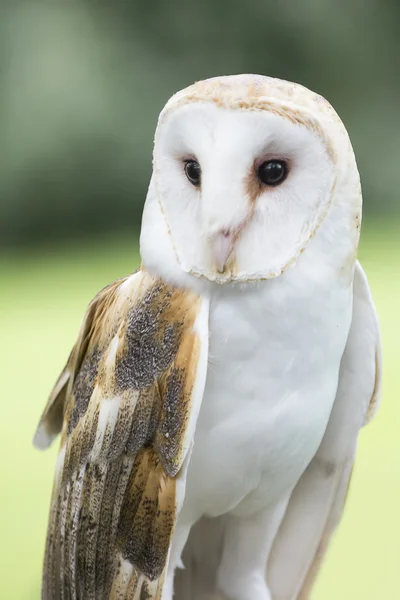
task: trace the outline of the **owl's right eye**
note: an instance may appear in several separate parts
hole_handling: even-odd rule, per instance
[[[196,187],[200,186],[201,180],[201,168],[198,162],[194,160],[186,160],[185,163],[185,173],[189,181]]]

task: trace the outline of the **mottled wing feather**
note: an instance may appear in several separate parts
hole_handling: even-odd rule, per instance
[[[36,448],[43,449],[47,448],[58,435],[62,428],[64,416],[64,410],[66,398],[66,393],[70,376],[67,363],[52,391],[44,411],[39,425],[37,429],[33,440]]]
[[[101,323],[101,315],[114,296],[115,290],[129,278],[124,278],[114,282],[100,291],[89,305],[84,318],[78,337],[77,341],[70,354],[68,360],[55,385],[50,395],[35,434],[34,439],[34,445],[39,449],[44,449],[48,447],[61,431],[63,425],[65,413],[67,391],[69,391],[76,374],[80,368],[87,349],[92,330],[96,326],[94,322],[95,317]]]
[[[142,270],[130,277],[116,282],[101,292],[90,305],[74,349],[45,410],[36,439],[41,447],[47,446],[62,424],[61,444],[57,465],[49,523],[44,566],[43,595],[44,600],[67,599],[160,599],[170,542],[181,499],[178,492],[178,484],[188,452],[205,380],[207,333],[205,301],[193,293],[173,288]]]

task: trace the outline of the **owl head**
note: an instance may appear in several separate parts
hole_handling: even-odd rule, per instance
[[[160,115],[155,136],[152,176],[144,210],[141,237],[141,256],[145,267],[176,283],[184,283],[197,278],[206,282],[225,284],[277,278],[303,261],[326,260],[339,268],[354,255],[358,242],[361,213],[361,195],[359,178],[353,151],[346,131],[340,119],[326,100],[300,85],[257,75],[235,75],[201,81],[175,94],[168,102]]]

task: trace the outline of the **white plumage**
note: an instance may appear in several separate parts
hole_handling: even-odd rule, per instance
[[[352,147],[343,125],[327,101],[299,85],[251,75],[206,80],[176,94],[161,113],[155,139],[154,167],[143,218],[141,237],[142,270],[175,289],[188,290],[200,299],[193,327],[202,349],[189,371],[193,377],[190,419],[181,442],[183,465],[177,479],[177,518],[166,568],[162,600],[172,600],[174,584],[177,600],[210,600],[220,596],[230,600],[294,600],[306,598],[329,538],[340,517],[352,469],[359,430],[372,413],[380,394],[380,336],[375,312],[365,275],[356,259],[361,217],[361,189]],[[103,404],[94,448],[100,453],[106,419],[116,425],[122,399],[117,397],[115,407]],[[161,587],[156,584],[149,597],[160,598]],[[117,341],[110,367],[119,360]],[[118,288],[129,295],[129,279]],[[114,598],[137,598],[133,591]]]
[[[361,216],[361,194],[354,156],[344,127],[326,101],[300,86],[267,78],[240,76],[206,81],[175,95],[160,116],[154,156],[154,174],[146,204],[141,239],[143,265],[178,284],[191,286],[210,295],[209,350],[211,359],[188,471],[185,501],[177,524],[170,567],[171,574],[192,525],[203,516],[229,515],[225,522],[219,586],[231,600],[267,600],[271,595],[257,582],[252,587],[255,567],[261,579],[288,502],[304,470],[316,454],[325,432],[337,391],[339,370],[353,316],[353,277]],[[312,508],[308,524],[305,516],[290,506],[291,529],[278,540],[270,576],[278,600],[293,600],[298,593],[321,538],[323,527],[317,520],[327,518],[338,478],[348,461],[353,462],[355,441],[375,386],[379,333],[369,295],[359,303],[370,302],[369,311],[355,336],[364,335],[369,338],[370,352],[354,373],[355,398],[346,398],[351,405],[349,420],[356,418],[357,424],[333,423],[326,434],[335,439],[326,457],[320,449],[319,471],[311,478],[312,466],[303,479],[310,479],[307,501]],[[283,158],[289,162],[289,178],[278,187],[265,188],[251,206],[249,175],[254,164],[273,158]],[[219,232],[239,228],[245,223],[235,247],[235,266],[221,274],[213,265],[211,240]],[[179,160],[186,155],[197,159],[203,172],[200,192],[181,176]],[[366,294],[361,267],[357,265],[356,294]],[[227,282],[257,280],[256,284],[209,286],[208,281]],[[317,527],[307,549],[307,527]],[[199,283],[187,280],[186,273],[200,277]],[[293,556],[295,545],[302,547],[301,556]],[[300,569],[293,582],[287,574]],[[189,600],[191,591],[187,590],[181,600]],[[159,243],[149,248],[156,235]],[[302,558],[302,571],[295,562]]]

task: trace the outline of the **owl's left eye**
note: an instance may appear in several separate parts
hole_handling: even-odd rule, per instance
[[[185,173],[188,179],[194,186],[198,187],[201,182],[201,168],[198,162],[194,160],[186,160],[185,163]]]
[[[285,180],[287,176],[288,170],[286,162],[279,160],[269,160],[271,161],[266,161],[261,164],[258,169],[258,176],[261,182],[269,186],[276,186],[280,184]]]

